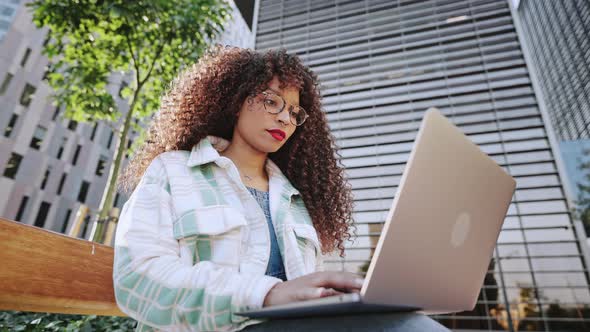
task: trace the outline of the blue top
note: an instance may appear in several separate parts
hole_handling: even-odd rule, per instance
[[[276,235],[272,222],[269,203],[269,193],[255,189],[256,188],[246,187],[255,198],[264,212],[269,229],[271,244],[271,250],[269,262],[265,274],[269,276],[275,277],[285,281],[287,280],[283,262]]]

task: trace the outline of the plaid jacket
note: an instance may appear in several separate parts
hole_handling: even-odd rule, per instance
[[[268,290],[282,280],[265,275],[270,253],[270,235],[264,213],[255,199],[241,182],[237,168],[230,159],[219,155],[218,150],[222,150],[230,143],[218,137],[209,136],[189,151],[174,151],[161,154],[152,161],[132,195],[123,207],[116,233],[113,280],[117,304],[124,313],[138,321],[137,331],[235,331],[263,321],[237,316],[235,312],[261,307]],[[266,166],[269,176],[270,210],[288,280],[320,269],[320,245],[310,217],[298,192],[272,161],[268,160]]]

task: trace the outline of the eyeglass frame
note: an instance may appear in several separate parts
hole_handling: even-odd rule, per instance
[[[305,109],[300,106],[296,106],[292,105],[289,104],[289,115],[290,123],[298,127],[304,124],[305,122],[309,117],[309,115]],[[281,99],[283,103],[283,105],[279,111],[275,113],[272,112],[267,109],[266,105],[263,100],[263,107],[266,112],[270,114],[278,115],[279,114],[287,108],[286,106],[288,105],[284,98],[279,94],[271,91],[263,91],[257,94],[252,94],[251,97],[256,97],[260,95],[262,95],[266,97],[268,95],[275,95]],[[304,112],[304,118],[300,125],[293,123],[293,119],[291,116],[291,112],[292,112],[294,108],[298,108],[299,110]]]

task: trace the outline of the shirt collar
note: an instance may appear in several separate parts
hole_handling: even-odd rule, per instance
[[[193,146],[188,159],[187,164],[188,167],[193,167],[203,165],[211,162],[215,162],[219,160],[222,156],[218,152],[224,150],[228,147],[230,142],[220,137],[212,136],[208,136],[203,139],[197,144]]]
[[[226,159],[225,159],[218,153],[224,150],[229,146],[230,142],[224,138],[210,135],[192,147],[186,166],[190,167],[194,167],[214,162],[222,167],[227,167]],[[280,185],[292,194],[300,195],[300,192],[295,188],[293,186],[277,165],[268,157],[265,166],[269,177],[269,181],[273,184]]]

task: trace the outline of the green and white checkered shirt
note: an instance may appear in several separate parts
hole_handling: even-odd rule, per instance
[[[218,154],[230,143],[218,137],[209,136],[189,151],[174,151],[161,154],[152,161],[121,213],[116,235],[113,279],[117,304],[123,312],[138,321],[137,331],[235,331],[263,321],[237,316],[235,312],[262,307],[266,294],[280,279],[265,275],[270,253],[270,235],[265,215],[256,201],[242,183],[237,169],[231,160]],[[286,275],[289,280],[319,270],[321,262],[319,239],[301,197],[273,161],[267,160],[266,167],[269,177],[270,209],[279,247],[283,257]]]

